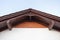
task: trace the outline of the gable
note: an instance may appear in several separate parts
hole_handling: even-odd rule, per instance
[[[29,16],[30,20],[32,16],[33,16],[41,21],[43,21],[44,24],[49,24],[49,26],[52,26],[48,28],[54,28],[60,30],[60,19],[59,21],[60,18],[52,15],[50,15],[46,13],[32,9],[26,9],[28,10],[24,10],[19,12],[13,13],[9,15],[3,16],[0,18],[0,30],[1,28],[4,29],[3,27],[6,27],[7,25],[7,21],[10,20],[12,25],[16,23],[17,22],[19,22],[19,20],[23,19],[28,16]],[[52,22],[53,21],[55,22]],[[7,28],[8,28],[9,27],[7,27]]]

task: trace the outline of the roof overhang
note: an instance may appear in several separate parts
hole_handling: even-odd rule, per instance
[[[9,28],[10,29],[12,27],[6,27],[9,26],[9,20],[12,24],[16,22],[16,21],[19,22],[16,20],[20,20],[25,17],[28,16],[30,17],[33,16],[37,17],[40,21],[44,21],[45,23],[49,24],[48,27],[50,29],[54,28],[55,29],[60,30],[60,17],[55,16],[47,13],[36,10],[32,9],[28,9],[24,10],[17,12],[7,15],[0,17],[0,30],[8,29]]]

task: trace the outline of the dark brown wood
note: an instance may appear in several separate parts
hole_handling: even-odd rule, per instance
[[[31,21],[31,16],[36,16],[41,22],[42,20],[44,24],[45,21],[45,24],[49,24],[48,28],[50,29],[54,29],[52,28],[59,30],[60,30],[60,17],[59,17],[49,14],[39,11],[32,9],[29,9],[25,10],[17,12],[7,15],[0,17],[0,31],[2,28],[3,30],[5,26],[6,28],[5,29],[9,28],[10,30],[12,26],[13,28],[13,25],[17,24],[19,21],[23,19],[27,16],[29,16]],[[8,22],[9,19],[10,22]]]
[[[7,23],[6,21],[8,29],[11,30],[12,30],[12,27],[10,23],[10,20],[7,20]]]
[[[19,18],[27,16],[29,16],[29,20],[31,21],[31,15],[33,16],[37,16],[35,17],[40,18],[39,20],[44,22],[50,25],[48,26],[49,28],[49,30],[50,28],[51,30],[54,25],[54,21],[53,20],[49,20],[48,18],[43,17],[36,14],[32,15],[33,14],[29,15],[28,14],[24,15],[11,19],[10,22],[16,23],[14,22],[18,20],[16,19],[20,20],[22,19],[19,19]],[[9,24],[9,23],[8,22],[8,24]]]
[[[32,9],[31,8],[31,12],[39,14],[41,16],[54,20],[60,22],[60,17],[47,13],[40,11]]]

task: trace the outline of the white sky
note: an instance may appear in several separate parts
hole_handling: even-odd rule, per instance
[[[26,9],[31,8],[43,11],[44,12],[45,12],[58,16],[60,16],[60,0],[0,0],[0,16],[6,15],[14,12],[20,11]]]

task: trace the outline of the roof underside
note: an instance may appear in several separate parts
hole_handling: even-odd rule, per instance
[[[3,28],[1,29],[7,28],[7,27],[2,28],[1,26],[1,25],[5,25],[6,26],[6,21],[17,17],[25,14],[29,14],[30,15],[29,13],[31,13],[32,16],[33,13],[38,15],[49,19],[54,21],[56,23],[53,25],[57,26],[53,28],[60,30],[60,17],[55,16],[47,13],[43,12],[33,9],[25,9],[27,10],[18,11],[20,12],[11,13],[11,14],[0,17],[0,29]]]
[[[21,15],[22,14],[31,12],[39,14],[42,16],[55,20],[60,22],[60,17],[53,15],[40,11],[33,9],[30,8],[30,9],[23,10],[18,12],[12,13],[11,14],[0,17],[0,22],[5,20],[9,20],[8,19],[16,17]]]

